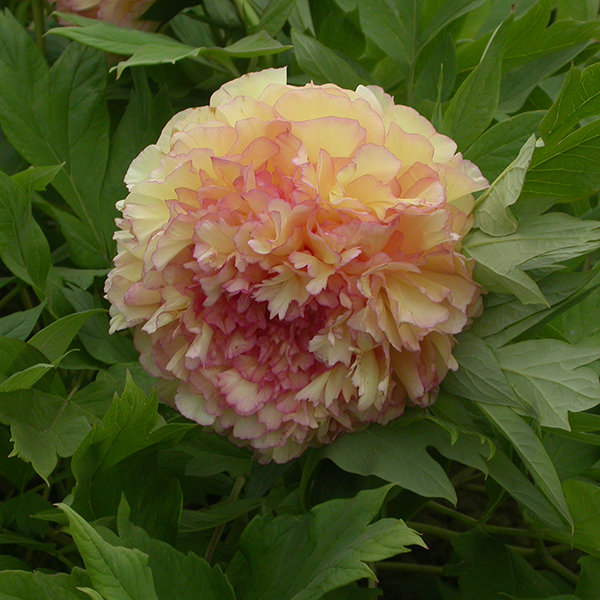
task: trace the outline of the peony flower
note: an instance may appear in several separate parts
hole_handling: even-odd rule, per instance
[[[144,13],[156,0],[56,0],[56,11],[75,14],[89,18],[105,21],[116,25],[143,30],[155,30],[159,23],[152,21],[140,21],[139,19]]]
[[[124,213],[115,236],[119,251],[105,288],[111,305],[111,331],[133,326],[144,369],[156,376],[173,380],[178,389],[171,403],[186,417],[229,436],[234,443],[251,446],[262,461],[286,462],[308,447],[331,442],[340,433],[356,430],[371,422],[384,423],[403,414],[406,405],[429,406],[448,370],[458,368],[452,354],[454,336],[468,325],[481,307],[480,290],[472,277],[473,263],[460,254],[461,239],[472,226],[473,192],[488,186],[478,169],[456,152],[456,144],[410,107],[398,106],[379,87],[362,87],[353,92],[334,85],[287,86],[285,69],[270,69],[231,80],[212,96],[210,106],[185,110],[169,121],[156,145],[149,146],[133,162],[125,178],[130,194],[116,206]]]

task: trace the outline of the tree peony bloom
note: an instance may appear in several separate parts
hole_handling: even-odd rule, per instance
[[[176,381],[177,393],[170,401],[184,416],[229,436],[234,443],[252,446],[262,461],[284,462],[301,454],[305,448],[331,442],[339,433],[355,430],[370,422],[385,423],[403,414],[406,404],[428,406],[434,401],[438,384],[457,364],[451,354],[454,338],[481,308],[480,290],[472,278],[473,263],[460,254],[461,239],[472,226],[473,192],[488,186],[478,169],[456,152],[456,145],[410,107],[398,106],[379,87],[360,87],[354,92],[331,85],[287,86],[285,69],[272,69],[246,75],[226,84],[211,97],[210,106],[185,110],[169,121],[156,145],[149,146],[134,160],[125,179],[131,193],[116,206],[124,213],[115,236],[120,250],[105,288],[111,305],[111,331],[133,326],[142,364],[152,375]]]
[[[89,18],[97,19],[121,26],[144,30],[155,30],[159,23],[152,21],[140,21],[139,19],[144,13],[156,0],[56,0],[56,10],[60,12],[75,14]]]

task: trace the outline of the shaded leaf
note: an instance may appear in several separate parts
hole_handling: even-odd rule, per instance
[[[333,500],[317,506],[303,516],[256,517],[245,529],[240,539],[238,552],[226,572],[233,583],[237,600],[317,600],[326,592],[360,579],[375,577],[365,562],[381,560],[408,551],[407,545],[423,545],[419,536],[401,521],[393,519],[383,519],[369,525],[376,516],[390,487],[362,491],[356,497],[345,500]]]

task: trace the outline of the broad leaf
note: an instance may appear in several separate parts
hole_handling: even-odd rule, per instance
[[[106,66],[102,55],[75,45],[68,46],[50,70],[29,36],[10,13],[0,15],[0,78],[3,92],[0,101],[0,124],[9,141],[33,166],[42,167],[64,163],[64,167],[55,176],[53,184],[87,228],[89,240],[94,250],[94,263],[85,266],[103,266],[112,254],[112,233],[114,229],[114,201],[100,196],[100,187],[107,161],[109,120],[104,97],[106,81]]]
[[[468,148],[485,130],[494,118],[498,105],[500,94],[501,64],[508,30],[512,21],[512,17],[508,17],[499,27],[491,38],[479,64],[462,84],[452,99],[443,119],[443,132],[452,138],[457,143],[460,150]]]
[[[504,236],[515,232],[518,224],[509,207],[517,201],[520,196],[526,173],[532,158],[536,144],[535,135],[532,135],[521,149],[517,157],[476,201],[476,207],[474,213],[476,226],[486,233],[493,236]]]
[[[120,504],[117,519],[117,526],[119,537],[115,537],[114,545],[138,549],[148,555],[148,564],[152,572],[158,600],[199,600],[235,600],[233,589],[219,566],[213,568],[203,559],[191,552],[186,555],[176,550],[169,544],[152,538],[141,528],[129,521],[129,508],[123,499]]]
[[[456,492],[441,466],[428,454],[427,449],[433,447],[445,456],[486,472],[485,458],[489,453],[489,449],[478,439],[468,436],[461,436],[453,443],[449,432],[436,423],[414,421],[405,423],[400,419],[385,426],[372,425],[366,431],[338,438],[335,443],[325,448],[324,455],[344,470],[366,476],[375,475],[386,481],[396,483],[402,487],[425,497],[442,497],[454,503],[456,502]]]
[[[45,301],[37,306],[28,310],[15,312],[4,317],[0,318],[0,336],[16,339],[23,341],[27,339],[34,328],[45,306]]]
[[[540,130],[544,140],[548,143],[563,139],[582,119],[600,114],[600,64],[593,64],[582,72],[576,68],[572,68],[565,79],[559,96],[541,123]]]
[[[17,183],[27,191],[43,191],[54,179],[63,166],[61,163],[60,165],[44,167],[31,167],[12,176],[12,180]]]
[[[378,513],[390,486],[377,489],[362,491],[356,497],[345,500],[334,500],[321,504],[303,516],[256,517],[245,529],[239,542],[239,551],[227,571],[235,590],[237,600],[317,600],[326,592],[363,578],[374,578],[374,574],[366,563],[385,559],[407,551],[407,545],[424,545],[419,536],[401,521],[393,519],[383,519],[369,525]]]
[[[52,575],[43,573],[39,571],[29,572],[21,570],[1,570],[0,575],[0,600],[34,600],[38,599],[51,600],[86,600],[87,596],[77,588],[85,582],[85,576],[80,575],[77,577],[61,573]]]
[[[600,384],[596,372],[582,366],[600,358],[600,349],[573,346],[554,340],[531,340],[505,346],[495,351],[499,364],[522,402],[534,410],[540,423],[545,426],[570,429],[568,412],[581,412],[600,404]]]
[[[59,508],[68,516],[70,527],[70,531],[81,554],[94,589],[97,593],[97,597],[115,600],[159,600],[156,594],[151,570],[148,566],[148,556],[139,550],[113,546],[108,543],[79,515],[68,506],[64,504],[58,504]]]
[[[104,311],[101,309],[93,309],[88,311],[72,314],[55,321],[37,333],[28,343],[39,351],[50,360],[54,361],[61,358],[85,322],[91,317]]]
[[[48,243],[41,229],[32,216],[30,199],[28,194],[22,187],[0,172],[0,259],[12,273],[24,281],[35,287],[38,294],[43,296],[50,267],[50,251]],[[0,38],[1,36],[1,15],[0,17]]]
[[[534,480],[565,521],[571,525],[573,522],[555,469],[548,455],[541,442],[523,418],[516,414],[513,409],[503,406],[480,403],[476,403],[477,407],[482,411],[510,442],[530,472]]]
[[[359,85],[365,85],[374,83],[373,79],[367,74],[357,73],[347,61],[315,39],[302,33],[292,30],[292,38],[296,59],[304,71],[314,78],[315,83],[333,82],[342,87],[349,89],[354,89]]]
[[[13,453],[25,461],[30,462],[39,475],[46,480],[56,466],[58,457],[68,457],[73,455],[89,431],[90,425],[85,415],[76,404],[70,403],[65,399],[36,390],[22,390],[18,392],[0,393],[0,421],[10,426],[14,449]]]
[[[459,369],[455,372],[450,371],[443,383],[444,389],[457,395],[466,397],[474,401],[518,407],[520,403],[501,368],[495,354],[485,342],[470,332],[461,334],[453,354],[459,364]]]
[[[465,157],[475,163],[486,177],[491,181],[495,180],[513,160],[533,131],[536,131],[545,111],[530,111],[501,121],[485,131],[464,153]]]
[[[478,281],[490,291],[515,294],[523,303],[542,303],[548,305],[537,285],[524,271],[530,269],[546,268],[589,252],[600,247],[600,224],[590,221],[582,221],[561,213],[544,214],[533,221],[522,222],[515,233],[502,237],[494,237],[477,230],[465,239],[464,252],[476,259],[476,272]]]

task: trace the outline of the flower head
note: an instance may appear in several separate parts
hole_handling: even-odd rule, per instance
[[[461,239],[472,225],[473,192],[488,186],[478,169],[456,152],[456,145],[410,107],[398,106],[379,87],[360,87],[354,92],[331,85],[286,86],[285,69],[269,69],[228,82],[211,97],[210,106],[185,110],[169,121],[156,145],[149,146],[136,158],[125,177],[130,193],[118,206],[123,213],[116,236],[119,252],[105,289],[112,306],[112,331],[133,326],[142,364],[151,374],[176,381],[177,391],[172,404],[187,417],[254,448],[261,459],[282,462],[299,455],[306,447],[331,442],[338,434],[360,428],[370,422],[385,423],[401,415],[407,404],[426,406],[434,401],[438,384],[456,363],[451,354],[455,335],[465,328],[481,306],[480,291],[472,278],[473,263],[460,254]]]
[[[138,20],[156,0],[56,0],[56,8],[59,12],[76,14],[89,18],[97,19],[121,26],[145,30],[153,30],[158,26],[158,22]]]

